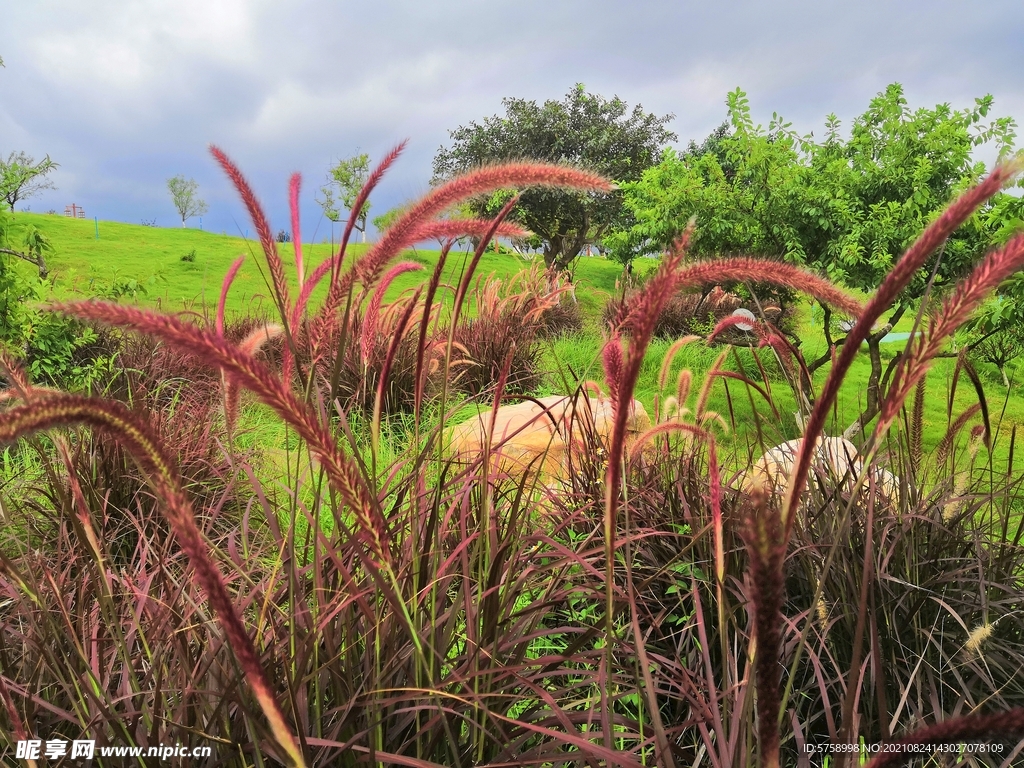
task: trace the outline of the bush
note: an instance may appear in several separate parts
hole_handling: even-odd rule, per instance
[[[545,328],[545,313],[550,312],[560,305],[560,294],[548,290],[548,277],[535,266],[505,281],[494,277],[478,280],[474,292],[475,297],[474,312],[460,322],[452,335],[457,353],[453,363],[455,388],[471,396],[491,393],[504,372],[505,378],[504,392],[510,395],[525,394],[535,391],[542,379],[540,338]]]
[[[656,337],[673,340],[690,334],[708,336],[719,321],[731,315],[738,309],[743,308],[766,320],[782,330],[789,330],[791,310],[784,311],[776,304],[762,302],[744,301],[739,295],[724,290],[718,286],[713,286],[709,291],[702,293],[677,293],[668,300],[656,324],[654,333]],[[636,295],[641,288],[629,288],[608,302],[603,313],[603,319],[606,325],[612,322],[619,312],[624,300]],[[737,342],[752,338],[737,331],[729,331],[722,339]]]
[[[181,261],[189,263],[195,262],[196,258],[196,249],[194,248],[181,256]]]

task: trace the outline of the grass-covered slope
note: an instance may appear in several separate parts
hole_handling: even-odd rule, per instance
[[[54,250],[46,258],[52,278],[60,289],[90,296],[118,283],[134,281],[145,289],[134,297],[140,304],[158,306],[165,310],[188,309],[200,312],[214,308],[224,273],[239,254],[249,254],[234,283],[228,301],[228,314],[255,312],[272,313],[273,308],[258,241],[190,228],[160,228],[114,222],[99,222],[99,239],[94,222],[43,214],[17,213],[10,241],[20,242],[22,229],[34,223],[50,240]],[[602,378],[599,355],[601,340],[600,315],[605,303],[614,292],[622,271],[618,264],[596,257],[580,259],[575,271],[577,301],[581,304],[586,322],[584,333],[550,342],[544,359],[550,374],[544,386],[545,393],[564,391],[573,381]],[[708,407],[722,415],[726,424],[747,443],[772,443],[798,436],[794,400],[781,377],[772,388],[778,412],[751,398],[738,382],[721,380],[712,388]],[[954,361],[940,358],[929,377],[929,396],[925,402],[924,444],[927,449],[939,444],[949,425],[947,396],[952,382]],[[984,380],[994,427],[1001,427],[995,455],[1005,461],[1009,430],[1015,424],[1024,423],[1024,400],[1014,390],[1009,393],[993,374]],[[834,418],[837,430],[855,420],[864,397],[869,368],[865,354],[848,374]],[[649,410],[654,407],[659,372],[669,343],[657,341],[651,347],[638,384],[637,396]],[[671,383],[683,367],[693,370],[696,391],[720,349],[694,344],[682,349],[672,367]],[[426,280],[439,255],[436,250],[422,249],[406,253],[405,258],[423,263],[424,270],[399,275],[388,293],[392,297]],[[481,259],[476,274],[509,277],[530,265],[520,256],[488,251]],[[798,309],[798,328],[808,360],[824,349],[819,326],[813,324],[808,304]],[[957,389],[952,410],[953,419],[978,400],[972,388],[962,379]],[[303,244],[308,271],[332,253],[332,243]],[[739,350],[725,362],[728,370],[757,374],[750,351]],[[446,269],[446,283],[457,282],[469,254],[453,250]],[[294,288],[296,281],[292,243],[280,243],[288,280]],[[896,343],[883,345],[884,364],[903,347]],[[350,254],[361,255],[370,245],[350,245]],[[914,319],[907,315],[897,330],[910,330]],[[655,262],[638,262],[638,272],[643,272]],[[815,379],[819,387],[827,371],[826,366]],[[195,261],[182,261],[182,256],[195,251]],[[31,265],[18,262],[18,268],[31,272]]]

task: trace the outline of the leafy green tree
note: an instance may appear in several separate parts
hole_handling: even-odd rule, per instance
[[[44,177],[59,165],[47,156],[38,162],[24,152],[13,152],[5,159],[0,156],[0,196],[7,204],[12,212],[18,201],[29,197],[44,189],[55,189],[54,184]]]
[[[390,228],[399,217],[408,209],[408,205],[400,205],[394,207],[374,218],[371,222],[379,232],[383,232]]]
[[[320,190],[322,197],[316,199],[323,208],[325,216],[334,223],[341,221],[340,210],[349,210],[350,216],[355,215],[354,229],[361,233],[362,242],[366,242],[366,224],[370,206],[369,201],[364,204],[359,212],[351,212],[352,208],[360,191],[368,178],[370,161],[368,154],[363,153],[340,161],[329,169],[327,182]]]
[[[504,98],[505,116],[496,115],[451,131],[452,147],[440,147],[434,159],[434,179],[437,183],[482,164],[527,158],[536,160],[582,166],[620,182],[638,180],[645,169],[656,162],[665,143],[677,137],[665,127],[673,115],[659,117],[644,112],[639,104],[629,111],[626,103],[617,97],[610,100],[588,93],[580,83],[561,101],[548,100],[542,106],[531,100]],[[523,192],[512,216],[542,239],[546,264],[564,270],[587,245],[599,241],[610,228],[627,226],[621,193],[583,194],[547,189],[529,189]],[[507,191],[473,202],[475,215],[494,214],[512,194]]]
[[[168,180],[167,185],[172,197],[172,201],[181,219],[183,229],[186,225],[187,219],[196,216],[201,216],[208,211],[208,205],[198,197],[198,183],[192,178],[187,179],[181,174]]]
[[[797,134],[776,114],[767,129],[753,123],[746,95],[738,89],[728,95],[729,126],[681,155],[670,152],[638,182],[624,185],[625,203],[638,223],[608,239],[615,255],[622,261],[664,248],[694,216],[698,225],[693,249],[702,256],[749,251],[815,267],[848,286],[871,292],[906,248],[957,193],[982,175],[985,164],[973,161],[972,152],[981,145],[993,142],[1001,155],[1009,151],[1014,139],[1015,122],[1006,117],[983,122],[992,107],[991,95],[976,100],[973,107],[955,111],[947,104],[910,111],[901,86],[894,83],[872,100],[867,111],[854,120],[848,140],[841,137],[839,119],[827,116],[823,141]],[[939,291],[959,277],[995,239],[1004,218],[994,213],[997,200],[963,226],[944,246],[934,269],[934,287]],[[867,339],[872,368],[864,411],[850,430],[854,432],[876,415],[883,376],[879,343],[905,312],[915,306],[927,289],[931,272],[923,269],[907,288],[888,320]],[[825,308],[825,333],[830,345],[844,343],[831,337],[830,310]],[[809,363],[812,369],[828,363],[829,354]]]

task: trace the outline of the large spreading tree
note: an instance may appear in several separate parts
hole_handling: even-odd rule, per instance
[[[658,116],[646,113],[639,104],[631,110],[618,96],[608,100],[588,92],[580,83],[561,101],[550,100],[543,103],[513,98],[503,99],[505,112],[451,131],[452,147],[440,147],[434,159],[435,183],[484,164],[525,159],[570,164],[596,171],[618,182],[635,181],[660,158],[664,145],[677,137],[665,127],[673,115]],[[584,194],[552,189],[534,188],[523,192],[511,216],[542,239],[545,263],[560,270],[566,268],[587,245],[598,243],[609,229],[630,223],[619,191],[608,194]],[[476,215],[494,214],[512,193],[500,193],[473,201]]]
[[[900,85],[894,83],[872,100],[867,110],[853,121],[849,137],[843,139],[838,118],[828,115],[823,139],[798,135],[775,114],[767,130],[754,124],[745,94],[738,89],[728,96],[729,122],[700,145],[692,143],[685,153],[667,152],[661,163],[647,171],[638,182],[624,185],[625,204],[637,223],[608,237],[614,255],[623,261],[665,248],[693,216],[697,225],[694,250],[704,256],[743,252],[775,257],[817,268],[833,279],[866,292],[874,291],[904,250],[961,190],[978,179],[985,171],[984,164],[973,159],[973,151],[981,145],[993,144],[1001,156],[1012,148],[1015,124],[1009,117],[984,122],[993,104],[990,95],[976,100],[974,106],[956,111],[946,104],[911,111]],[[954,234],[929,266],[916,275],[884,324],[867,339],[872,368],[863,412],[849,431],[867,424],[877,413],[883,376],[879,343],[897,321],[923,297],[931,279],[937,292],[957,279],[997,239],[1003,223],[999,210],[1010,207],[1004,196],[995,200]],[[830,346],[844,341],[830,337],[829,310],[825,307],[825,329]],[[832,359],[827,353],[809,364],[812,370]]]

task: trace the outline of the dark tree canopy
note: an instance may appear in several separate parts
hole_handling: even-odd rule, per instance
[[[440,147],[434,159],[435,183],[483,164],[526,159],[585,167],[618,182],[634,181],[660,158],[663,146],[677,137],[665,127],[674,115],[657,116],[644,112],[640,104],[629,110],[627,104],[616,96],[609,100],[586,91],[580,83],[561,101],[548,100],[542,105],[522,99],[504,98],[505,115],[496,115],[451,131],[452,147]],[[589,244],[599,241],[610,227],[627,225],[619,191],[608,194],[583,194],[547,189],[524,190],[512,216],[542,239],[546,264],[563,269]],[[476,215],[494,213],[509,197],[501,193],[474,202]]]

